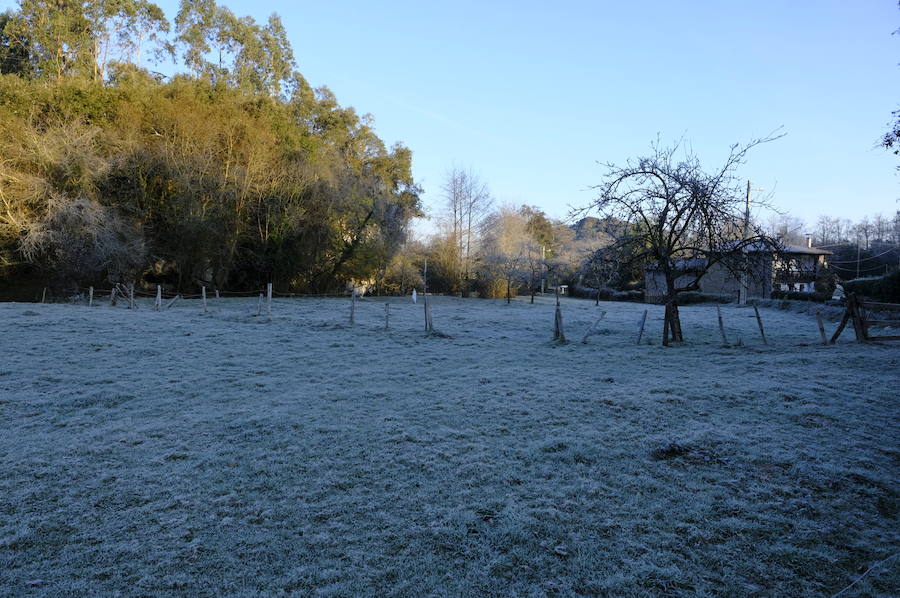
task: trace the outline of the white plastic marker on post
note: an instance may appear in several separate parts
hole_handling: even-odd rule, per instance
[[[162,307],[162,302],[161,285],[157,285],[157,291],[154,306],[155,311],[160,311]]]
[[[202,301],[203,313],[207,313],[207,306],[206,287],[202,285],[201,291]]]
[[[271,316],[272,312],[271,305],[272,305],[273,285],[272,283],[267,283],[267,314]]]
[[[93,299],[93,286],[89,287],[89,307],[92,307]]]
[[[636,344],[640,344],[644,330],[647,317],[648,313],[648,310],[644,310],[643,315],[641,320],[637,337]]]

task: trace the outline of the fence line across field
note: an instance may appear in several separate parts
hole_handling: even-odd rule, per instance
[[[384,330],[390,330],[390,309],[383,297],[365,297],[355,293],[284,293],[274,291],[272,283],[268,283],[265,289],[246,291],[226,291],[214,288],[215,298],[248,299],[257,298],[257,315],[262,315],[264,310],[271,317],[273,304],[298,306],[294,299],[318,298],[323,299],[350,299],[350,325],[356,322],[358,308],[368,303],[384,309]],[[133,284],[117,283],[108,289],[100,289],[93,287],[81,287],[79,297],[92,307],[97,299],[109,298],[109,305],[115,306],[120,298],[126,301],[129,309],[138,310],[141,304],[135,298],[153,298],[153,310],[171,309],[179,300],[200,299],[200,311],[208,314],[210,298],[206,286],[202,286],[198,294],[165,293],[158,284],[155,292],[136,289]],[[870,313],[878,311],[900,311],[900,305],[868,302],[848,297],[848,306],[856,302],[856,309],[860,311],[863,306],[868,310],[862,315],[853,316],[853,308],[848,309],[833,336],[828,339],[820,309],[814,315],[822,345],[834,344],[847,323],[852,321],[859,342],[882,340],[900,340],[900,337],[890,336],[875,337],[868,334],[869,328],[875,326],[900,326],[900,320],[872,319]],[[716,305],[716,319],[723,346],[730,346],[726,335],[728,311],[734,313],[737,309],[727,306]],[[562,307],[557,298],[553,323],[554,341],[563,345],[567,342],[562,327]],[[425,330],[429,333],[434,332],[432,300],[435,296],[422,292],[422,306],[425,318]],[[769,346],[759,309],[754,305],[751,317],[755,318],[762,344]],[[649,310],[645,310],[638,324],[636,344],[640,344],[646,328]],[[582,343],[596,332],[599,319],[585,331]],[[609,318],[608,323],[623,323],[614,318]],[[397,297],[401,302],[411,297]],[[739,334],[737,344],[743,344]]]

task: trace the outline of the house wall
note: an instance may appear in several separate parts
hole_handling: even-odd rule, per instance
[[[739,278],[734,275],[721,263],[712,265],[700,282],[701,291],[705,293],[725,295],[739,296],[741,283]],[[771,296],[772,289],[771,262],[764,258],[757,258],[753,268],[748,276],[748,296],[767,298]]]
[[[667,293],[667,289],[665,277],[661,272],[653,271],[645,271],[645,301],[650,301],[657,302],[663,299]],[[695,275],[692,274],[688,275],[683,275],[676,278],[676,287],[683,287],[689,284],[695,280]]]

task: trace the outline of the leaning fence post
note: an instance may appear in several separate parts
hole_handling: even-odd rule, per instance
[[[828,340],[826,334],[824,325],[821,313],[821,310],[817,310],[815,314],[821,338],[823,344],[828,345]]]
[[[93,299],[93,292],[94,290],[92,286],[90,287],[89,288],[89,307],[92,307]]]
[[[202,305],[203,309],[203,313],[207,313],[207,304],[206,287],[202,285],[201,289]]]
[[[639,329],[637,337],[636,344],[640,344],[644,330],[647,317],[649,311],[645,309],[642,317],[640,322]]]
[[[764,330],[763,325],[760,314],[758,308],[754,304],[753,308],[754,308],[755,315],[761,336],[764,345],[767,345],[767,341]]]
[[[723,318],[721,312],[720,306],[716,306],[717,311],[718,323],[719,328],[722,339],[724,345],[728,345],[727,337],[726,336],[724,327]]]
[[[272,311],[271,309],[273,289],[273,284],[268,282],[267,287],[267,315],[271,315]]]

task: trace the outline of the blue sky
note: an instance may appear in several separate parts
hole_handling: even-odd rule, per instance
[[[654,1],[384,1],[295,2],[291,1],[221,1],[236,13],[263,21],[272,11],[281,14],[302,73],[315,86],[328,85],[343,104],[374,115],[377,132],[388,143],[401,140],[414,151],[414,173],[425,189],[424,203],[434,211],[441,205],[440,188],[445,171],[454,165],[472,169],[486,181],[499,202],[536,204],[555,217],[565,217],[569,207],[588,204],[604,170],[597,162],[620,162],[646,151],[657,135],[665,142],[684,137],[707,166],[719,164],[730,144],[766,134],[782,125],[785,138],[756,149],[740,174],[774,194],[773,201],[781,208],[812,223],[821,213],[853,219],[876,212],[891,213],[900,207],[896,158],[875,146],[900,104],[900,37],[900,12],[894,0],[757,0],[752,2]],[[177,11],[177,0],[159,2],[171,20]]]

